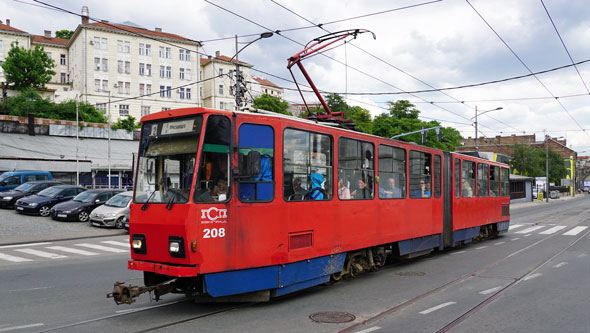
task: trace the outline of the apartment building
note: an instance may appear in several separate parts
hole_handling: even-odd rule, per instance
[[[55,95],[60,95],[62,91],[65,92],[70,91],[70,85],[68,65],[68,47],[67,49],[68,40],[60,38],[52,37],[51,31],[45,30],[43,35],[31,35],[31,39],[32,47],[39,46],[43,47],[45,51],[54,62],[55,66],[53,69],[56,73],[46,86],[49,89],[55,91]]]
[[[255,98],[264,94],[276,97],[282,100],[284,99],[284,89],[283,89],[272,82],[266,79],[258,77],[252,77],[252,83],[251,88],[252,94]]]
[[[236,78],[235,73],[237,62],[244,78],[247,90],[251,92],[251,75],[250,70],[253,66],[244,62],[236,60],[220,54],[217,50],[214,57],[210,56],[204,58],[200,58],[201,70],[200,76],[204,78],[201,87],[202,102],[204,107],[226,110],[235,110],[235,82]],[[251,106],[253,97],[246,92],[245,96],[247,102],[241,107],[247,107]]]

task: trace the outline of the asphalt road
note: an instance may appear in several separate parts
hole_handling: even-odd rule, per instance
[[[0,260],[0,276],[3,283],[0,292],[0,331],[31,332],[57,331],[62,332],[127,332],[150,331],[183,332],[187,331],[222,332],[441,332],[587,332],[590,324],[587,308],[590,290],[587,278],[590,268],[590,219],[590,196],[512,210],[511,230],[503,236],[386,267],[381,270],[328,286],[320,286],[266,303],[256,304],[197,304],[179,295],[165,295],[162,302],[151,302],[145,294],[135,304],[117,306],[105,296],[116,280],[142,284],[141,273],[127,270],[128,248],[125,235],[12,247],[0,247],[0,253],[31,260],[19,262]],[[319,312],[341,312],[353,315],[355,319],[347,323],[316,323],[309,316]],[[62,254],[61,258],[39,258],[26,249],[34,249]],[[64,248],[83,250],[97,255],[87,255],[65,252]],[[110,252],[95,245],[122,250]]]

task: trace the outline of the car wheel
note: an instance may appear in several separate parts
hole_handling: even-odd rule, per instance
[[[115,228],[119,229],[123,228],[124,217],[120,217],[116,220],[115,224]]]
[[[84,222],[88,221],[89,216],[88,212],[84,211],[81,211],[78,215],[78,219],[80,222]]]
[[[42,206],[39,210],[39,214],[44,217],[49,216],[50,214],[50,207],[46,205],[44,206]]]

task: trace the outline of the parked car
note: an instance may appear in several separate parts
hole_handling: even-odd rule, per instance
[[[111,227],[122,228],[124,223],[125,218],[129,216],[129,209],[133,196],[133,191],[125,191],[114,196],[103,205],[93,210],[90,215],[90,224],[99,227],[105,226],[106,227]]]
[[[14,208],[15,202],[19,199],[30,195],[35,194],[49,187],[59,185],[63,185],[62,183],[54,181],[31,181],[20,185],[12,190],[4,192],[0,192],[0,208]]]
[[[124,221],[123,226],[125,230],[129,232],[129,222],[130,218],[131,217],[127,216]]]
[[[57,185],[43,190],[36,194],[22,198],[16,201],[15,206],[15,210],[19,213],[32,214],[34,215],[49,216],[51,208],[56,204],[73,199],[79,193],[86,191],[86,189],[72,185]]]
[[[92,210],[102,205],[115,195],[121,192],[121,190],[105,189],[97,189],[95,190],[88,190],[79,194],[71,200],[57,204],[51,208],[50,215],[53,220],[77,221],[84,222],[88,221],[89,215]]]
[[[46,171],[38,171],[20,170],[16,171],[5,172],[0,175],[0,192],[8,191],[13,189],[20,185],[30,181],[43,180],[53,180],[51,173]]]

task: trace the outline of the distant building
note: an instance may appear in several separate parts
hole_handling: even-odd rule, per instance
[[[243,75],[247,90],[251,91],[251,86],[247,83],[251,81],[250,70],[253,66],[244,62],[235,60],[223,55],[217,50],[214,57],[200,58],[201,72],[200,76],[206,81],[202,82],[201,87],[202,105],[205,107],[226,110],[235,110],[235,78],[236,63],[240,64],[240,70]],[[247,102],[252,99],[246,91],[245,95]],[[251,102],[241,106],[246,107],[251,106]]]
[[[257,77],[252,77],[251,89],[253,97],[257,97],[264,94],[276,97],[282,100],[284,99],[284,89],[278,86],[272,82],[266,79]]]
[[[307,112],[307,108],[306,108],[305,104],[301,103],[302,104],[290,104],[288,110],[290,112],[295,116],[298,117],[303,113]],[[308,105],[310,109],[317,108],[322,108],[322,105],[319,103],[309,103],[306,105]]]

